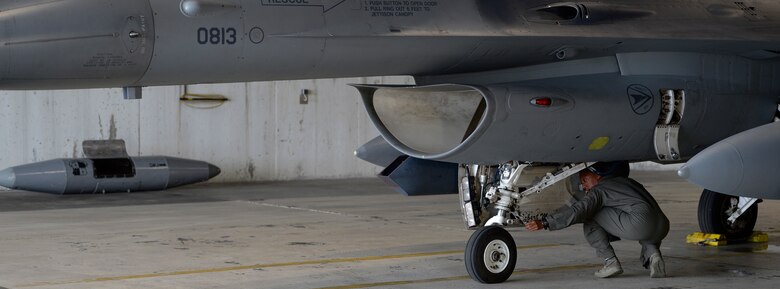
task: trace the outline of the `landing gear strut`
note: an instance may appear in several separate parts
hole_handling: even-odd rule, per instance
[[[707,190],[704,190],[699,201],[698,214],[698,219],[700,228],[703,232],[708,233],[724,234],[727,239],[737,240],[749,237],[752,233],[757,219],[758,211],[757,204],[760,200],[749,198],[731,196]]]

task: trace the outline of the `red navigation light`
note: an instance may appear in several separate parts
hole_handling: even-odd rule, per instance
[[[535,105],[536,106],[548,107],[552,105],[552,99],[548,97],[544,97],[540,98],[535,98],[531,100],[531,104]]]

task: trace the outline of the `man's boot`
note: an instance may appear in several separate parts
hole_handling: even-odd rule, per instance
[[[595,276],[601,278],[606,278],[618,275],[624,272],[619,261],[615,256],[606,260],[605,261],[605,265],[600,269],[594,273]]]
[[[662,258],[660,253],[655,253],[649,258],[650,276],[652,278],[662,278],[666,277],[664,260]]]

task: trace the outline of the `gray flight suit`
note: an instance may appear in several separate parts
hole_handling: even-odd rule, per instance
[[[597,255],[605,259],[616,257],[610,239],[616,237],[623,239],[639,241],[642,246],[642,250],[640,258],[644,266],[648,266],[650,256],[656,253],[660,253],[659,249],[661,242],[669,232],[669,221],[653,198],[642,185],[632,179],[619,176],[605,176],[582,199],[569,206],[563,206],[545,218],[549,230],[559,230],[577,223],[583,223],[585,237],[592,247],[597,250]]]

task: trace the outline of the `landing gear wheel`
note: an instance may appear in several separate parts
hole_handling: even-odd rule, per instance
[[[707,190],[704,190],[699,201],[698,214],[698,220],[700,228],[703,232],[708,233],[724,234],[727,239],[744,239],[748,237],[752,234],[757,219],[758,211],[757,204],[753,205],[732,224],[728,223],[728,218],[737,206],[739,198]]]
[[[467,244],[465,255],[465,262],[467,270],[472,279],[479,282],[492,284],[506,281],[511,275],[514,270],[517,258],[517,249],[514,241],[510,233],[501,227],[493,226],[487,226],[479,229],[471,236]]]

